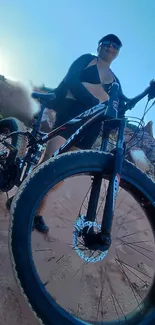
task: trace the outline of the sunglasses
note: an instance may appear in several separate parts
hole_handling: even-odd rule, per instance
[[[116,50],[120,50],[121,46],[121,45],[109,40],[110,41],[104,41],[100,44],[103,46],[110,47],[110,45],[112,45],[114,49],[115,47]]]

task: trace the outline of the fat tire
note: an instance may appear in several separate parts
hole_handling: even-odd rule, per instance
[[[87,172],[103,172],[107,175],[111,175],[114,159],[112,154],[89,150],[87,151],[69,152],[56,157],[55,159],[51,159],[36,168],[32,173],[21,185],[13,201],[11,208],[11,219],[9,239],[9,243],[12,263],[15,276],[19,286],[29,305],[32,311],[42,324],[49,325],[67,325],[83,324],[85,323],[65,313],[54,301],[47,293],[40,280],[32,260],[30,244],[30,235],[32,224],[33,214],[39,202],[48,191],[58,182],[65,178],[78,173]],[[155,183],[145,174],[128,161],[124,161],[121,179],[121,185],[127,186],[129,191],[143,204],[143,208],[148,210],[151,220],[152,225],[155,231],[155,221],[153,220],[155,215]],[[155,325],[155,299],[151,307],[146,308],[144,315],[134,319],[134,323],[130,318],[127,322],[128,325]],[[151,295],[155,297],[155,278],[151,290]],[[118,324],[115,322],[104,322],[103,325],[113,325]],[[127,323],[122,323],[122,325]]]
[[[9,132],[9,133],[16,132],[26,132],[27,130],[25,126],[22,122],[15,118],[9,117],[11,118],[5,118],[0,120],[0,134],[2,134],[6,128]],[[11,136],[12,140],[12,145],[18,150],[17,155],[18,158],[21,158],[25,154],[27,146],[27,140],[25,136],[22,136],[18,134]]]

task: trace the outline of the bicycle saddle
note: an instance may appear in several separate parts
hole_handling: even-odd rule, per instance
[[[39,100],[42,104],[43,103],[54,100],[56,97],[55,93],[44,93],[36,92],[32,92],[32,98]]]

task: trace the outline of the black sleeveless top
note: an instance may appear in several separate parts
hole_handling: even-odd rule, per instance
[[[85,82],[90,83],[95,85],[96,84],[101,84],[101,82],[97,66],[96,64],[90,66],[89,67],[84,69],[81,74],[80,79],[81,82]],[[110,92],[111,87],[113,83],[114,82],[112,82],[108,84],[103,84],[102,82],[102,85],[106,93],[109,94]],[[116,79],[114,75],[114,79],[113,81],[116,81]]]
[[[50,103],[47,107],[51,108],[56,109],[57,106],[62,105],[63,102],[69,89],[76,100],[84,104],[89,108],[94,106],[98,104],[99,100],[92,95],[81,82],[87,82],[95,84],[102,84],[98,72],[97,65],[93,65],[87,68],[91,61],[98,57],[91,54],[85,54],[80,57],[75,61],[73,63],[69,69],[67,74],[58,87],[54,89],[56,95],[56,99]],[[121,85],[117,77],[114,74],[114,79],[119,83],[120,87],[120,105],[129,100],[123,93],[122,90]],[[108,93],[112,84],[104,84],[103,86],[106,92]]]

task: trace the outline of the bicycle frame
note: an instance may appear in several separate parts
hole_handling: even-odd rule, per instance
[[[11,150],[12,154],[9,162],[12,163],[14,159],[18,165],[18,173],[19,177],[15,185],[19,186],[24,179],[30,174],[33,169],[38,163],[40,158],[43,145],[56,136],[59,135],[61,136],[63,130],[68,127],[77,124],[77,129],[66,141],[53,155],[53,157],[57,156],[57,155],[67,151],[73,146],[75,146],[79,139],[87,128],[97,120],[101,118],[105,119],[106,113],[108,109],[107,101],[106,103],[97,105],[97,106],[91,108],[62,125],[56,129],[45,135],[40,132],[40,128],[41,120],[44,110],[46,106],[43,104],[41,105],[41,109],[37,120],[31,132],[18,132],[18,131],[10,133],[2,142],[7,148]],[[14,134],[28,137],[29,143],[27,152],[22,159],[15,159],[17,150],[5,140]],[[83,124],[78,128],[79,123],[83,122]],[[26,170],[23,172],[24,168]]]
[[[61,132],[66,128],[76,123],[77,125],[83,123],[52,156],[54,157],[67,151],[73,146],[76,146],[77,143],[82,136],[84,131],[90,127],[95,121],[102,120],[104,123],[104,131],[102,137],[101,151],[107,151],[107,149],[109,138],[109,132],[117,127],[119,128],[119,133],[116,147],[114,168],[109,185],[105,208],[104,210],[102,224],[102,232],[108,234],[111,228],[115,200],[117,195],[123,159],[123,151],[124,153],[123,141],[124,131],[126,123],[125,119],[117,119],[118,99],[118,94],[119,84],[114,83],[109,101],[98,105],[88,110],[67,122],[48,134],[44,135],[38,140],[37,137],[41,135],[40,130],[39,132],[42,117],[45,107],[45,103],[41,103],[41,109],[37,120],[33,128],[32,132],[28,132],[23,134],[18,132],[14,133],[28,136],[29,140],[28,150],[26,154],[19,163],[19,178],[16,185],[19,186],[24,179],[29,175],[39,160],[42,146],[57,135],[61,135]],[[94,221],[95,217],[102,179],[101,175],[95,175],[91,192],[86,219],[90,221]]]
[[[38,134],[40,137],[40,130],[39,132],[42,117],[46,104],[43,100],[41,104],[41,109],[37,120],[33,128],[32,132],[28,132],[26,135],[28,136],[30,140],[27,153],[20,163],[20,170],[24,169],[25,164],[27,164],[26,169],[21,181],[31,172],[34,167],[34,163],[36,166],[40,158],[40,154],[43,145],[56,136],[61,135],[64,130],[65,129],[76,123],[77,125],[77,129],[66,141],[53,155],[54,157],[67,151],[73,146],[76,146],[79,140],[82,136],[85,130],[89,128],[91,124],[100,119],[104,120],[113,118],[113,119],[117,117],[117,101],[116,102],[119,86],[117,83],[114,83],[113,88],[113,97],[112,94],[109,101],[95,106],[80,114],[66,123],[55,129],[51,132],[43,136],[42,135],[38,141]],[[79,123],[80,125],[79,129],[78,127]],[[82,126],[81,124],[82,121]],[[33,155],[33,160],[32,158]]]
[[[23,179],[29,175],[33,169],[35,164],[36,166],[40,158],[40,155],[43,145],[56,136],[59,135],[61,136],[62,132],[65,128],[69,127],[74,124],[78,124],[82,122],[87,121],[78,128],[66,141],[53,155],[54,157],[67,151],[73,146],[77,145],[76,144],[82,136],[83,132],[92,124],[97,120],[104,117],[105,113],[108,109],[107,102],[103,104],[100,104],[88,110],[67,122],[56,129],[45,135],[41,136],[42,133],[39,131],[41,120],[42,115],[45,108],[44,104],[41,107],[40,113],[36,123],[33,128],[32,132],[23,133],[17,132],[11,133],[8,137],[12,134],[20,134],[28,137],[30,141],[29,140],[28,150],[26,154],[20,162],[20,183],[16,186],[19,186]],[[26,164],[27,166],[21,180],[21,175]],[[37,139],[39,135],[41,139]]]
[[[110,176],[109,183],[103,215],[101,227],[101,240],[104,244],[104,248],[109,249],[111,242],[111,230],[113,218],[115,203],[119,187],[123,162],[125,153],[124,138],[124,133],[126,125],[126,118],[118,118],[118,109],[120,92],[119,91],[119,86],[115,81],[111,88],[110,98],[108,102],[103,103],[89,109],[83,113],[72,119],[68,122],[62,125],[48,134],[42,136],[42,134],[39,130],[43,113],[47,103],[40,99],[41,105],[41,109],[37,120],[33,128],[32,132],[25,133],[15,132],[17,134],[21,134],[28,137],[29,141],[28,150],[22,160],[16,160],[19,168],[18,179],[15,185],[19,186],[25,178],[33,169],[38,163],[40,158],[43,145],[53,138],[57,135],[61,135],[63,130],[73,124],[77,123],[77,129],[53,155],[54,157],[69,150],[73,146],[75,146],[82,136],[84,131],[90,127],[95,121],[100,120],[104,123],[101,146],[100,151],[108,151],[109,136],[110,132],[117,127],[119,131],[116,144],[116,148],[114,154],[114,161]],[[102,181],[102,175],[101,174],[95,174],[93,178],[93,182],[89,200],[87,213],[86,217],[86,221],[95,221],[97,207]],[[149,93],[149,86],[144,92],[134,98],[134,105]],[[16,149],[11,148],[12,152],[12,157],[15,157]],[[102,172],[106,175],[106,170]],[[6,146],[6,138],[4,141]],[[78,122],[81,125],[78,127]],[[44,96],[40,97],[44,99]]]
[[[24,179],[32,170],[37,164],[39,160],[42,146],[57,135],[61,135],[62,131],[69,126],[76,123],[80,123],[79,127],[53,155],[55,157],[60,154],[69,150],[72,146],[76,146],[77,143],[82,136],[84,131],[89,128],[91,124],[100,119],[104,124],[101,147],[100,151],[107,151],[109,139],[109,132],[117,127],[119,129],[114,157],[114,161],[109,181],[109,183],[103,215],[101,227],[101,237],[107,249],[110,245],[111,241],[111,230],[113,218],[115,203],[119,187],[122,167],[125,152],[124,141],[124,133],[126,125],[126,118],[118,118],[119,92],[119,86],[117,83],[113,83],[109,101],[98,105],[86,111],[62,125],[48,134],[44,135],[39,131],[43,112],[47,104],[40,100],[41,104],[41,109],[37,120],[33,128],[32,132],[23,133],[15,132],[14,133],[23,135],[28,137],[29,139],[28,151],[22,160],[18,161],[19,167],[19,178],[16,185],[19,186]],[[95,221],[97,207],[102,181],[102,175],[96,173],[93,178],[93,182],[89,200],[87,213],[86,217],[86,221]],[[143,93],[134,98],[135,100],[135,104],[147,95],[149,88],[147,88]],[[16,148],[12,150],[14,155]],[[106,175],[106,170],[102,172]],[[6,138],[4,141],[6,146]],[[37,139],[39,135],[40,139]],[[83,122],[81,126],[81,121]],[[26,170],[24,171],[25,166]]]

